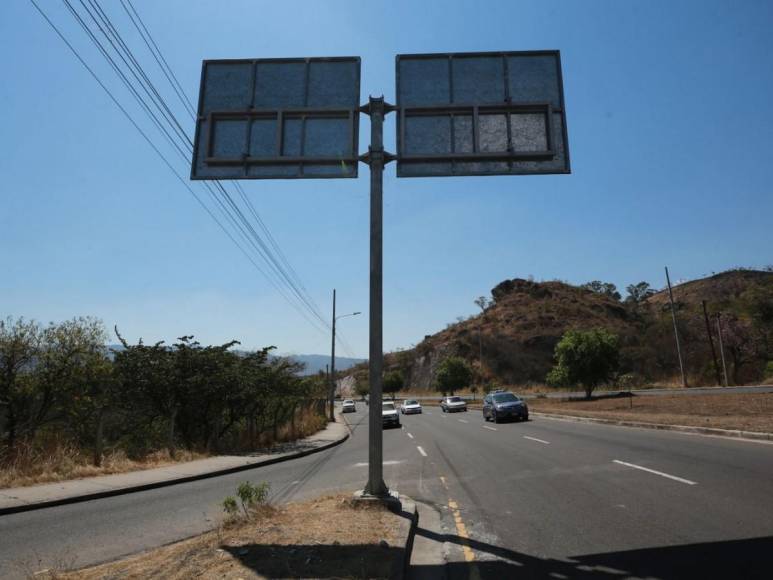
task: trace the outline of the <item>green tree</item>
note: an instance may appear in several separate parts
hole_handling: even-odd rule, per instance
[[[30,399],[27,377],[39,352],[42,332],[41,326],[34,321],[26,321],[22,318],[16,319],[9,317],[5,320],[0,320],[0,411],[0,432],[7,447],[13,451],[23,423],[28,414]]]
[[[393,399],[396,393],[404,388],[404,378],[402,373],[396,370],[388,373],[384,376],[382,389],[384,394],[391,394]]]
[[[650,287],[649,283],[643,281],[636,284],[632,284],[626,287],[626,291],[628,294],[625,301],[630,303],[639,304],[654,294],[655,294],[655,290]]]
[[[566,332],[555,348],[555,355],[556,364],[548,375],[547,380],[550,384],[573,385],[582,385],[588,400],[597,386],[610,380],[618,369],[619,361],[619,345],[617,336],[604,329],[599,328],[587,331],[571,330]]]
[[[602,282],[597,280],[595,280],[582,285],[582,287],[595,293],[607,296],[615,300],[620,300],[621,296],[614,284]]]
[[[365,380],[359,378],[355,375],[354,377],[355,381],[355,385],[354,389],[357,395],[362,399],[367,395],[368,395],[370,390],[369,385],[367,379]]]
[[[442,361],[438,367],[436,378],[436,388],[444,394],[448,393],[453,394],[453,392],[469,386],[472,381],[473,372],[472,369],[465,359],[457,356],[451,356]]]

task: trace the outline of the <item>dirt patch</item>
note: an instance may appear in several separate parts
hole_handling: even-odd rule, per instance
[[[401,517],[378,505],[355,504],[349,495],[335,495],[279,507],[262,507],[248,520],[232,521],[209,533],[118,561],[72,572],[51,574],[50,578],[84,579],[89,580],[163,578],[167,579],[208,578],[245,579],[288,577],[321,578],[383,578],[391,576],[393,563],[402,554]]]
[[[773,433],[773,393],[752,393],[744,394],[635,396],[631,398],[625,397],[586,401],[578,400],[533,399],[528,401],[531,410],[538,412],[552,413],[586,417],[594,417],[618,420],[627,420],[654,423],[742,430],[769,433]]]

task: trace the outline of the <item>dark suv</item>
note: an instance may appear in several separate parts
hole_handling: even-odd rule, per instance
[[[513,419],[527,421],[529,417],[529,411],[526,402],[512,393],[508,392],[495,392],[485,396],[482,409],[484,420],[487,421],[492,418],[495,423],[499,423],[502,420],[511,418]]]

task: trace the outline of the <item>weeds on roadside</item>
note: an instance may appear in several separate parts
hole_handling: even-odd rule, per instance
[[[222,501],[223,511],[232,519],[238,519],[239,514],[244,518],[249,519],[258,509],[266,505],[270,486],[269,482],[262,482],[256,485],[246,481],[238,485],[236,492],[236,496],[239,501],[233,496],[228,496]]]

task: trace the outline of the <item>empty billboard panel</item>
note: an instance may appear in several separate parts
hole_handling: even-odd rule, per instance
[[[397,122],[398,164],[398,177],[472,175],[570,173],[559,51],[530,51],[524,52],[398,55],[396,64],[398,118]]]
[[[191,179],[315,178],[356,177],[359,115],[360,58],[356,57],[331,58],[224,60],[204,61],[203,65]]]

